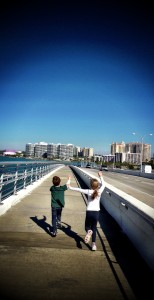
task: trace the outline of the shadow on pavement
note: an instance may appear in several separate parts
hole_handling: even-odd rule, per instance
[[[36,216],[34,217],[30,217],[31,221],[32,220],[40,227],[47,233],[50,235],[51,235],[52,230],[52,226],[48,223],[46,221],[47,217],[46,219],[46,215],[45,217],[44,215],[42,219],[38,219],[38,217]]]
[[[87,248],[91,250],[91,247],[87,244],[85,244],[84,239],[78,235],[75,231],[71,230],[71,226],[68,224],[64,222],[62,222],[60,223],[66,225],[64,226],[62,225],[59,229],[65,233],[68,236],[74,239],[78,248],[82,249],[82,243],[87,246]],[[37,216],[34,217],[30,217],[31,221],[32,220],[48,234],[51,236],[52,236],[52,226],[48,223],[46,221],[46,216],[43,216],[43,218],[39,220]]]
[[[60,228],[66,235],[74,239],[78,248],[82,249],[82,243],[84,243],[88,248],[89,249],[91,250],[91,247],[87,244],[85,244],[85,243],[82,237],[81,237],[75,232],[71,230],[71,226],[68,224],[64,222],[60,222],[66,225],[68,227],[63,226]]]

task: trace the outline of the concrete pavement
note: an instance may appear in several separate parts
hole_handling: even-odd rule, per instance
[[[100,225],[106,217],[104,211],[101,213],[97,236],[97,246],[98,250],[95,252],[91,251],[91,245],[85,245],[84,240],[85,233],[84,229],[85,213],[86,209],[85,198],[79,193],[69,190],[65,192],[65,205],[62,216],[62,229],[58,229],[58,234],[55,238],[51,236],[49,231],[51,223],[50,196],[49,188],[52,184],[53,173],[28,195],[25,196],[21,201],[0,217],[0,299],[38,299],[50,299],[54,300],[61,299],[81,299],[89,299],[120,300],[127,299],[129,300],[140,299],[140,294],[135,289],[129,278],[125,273],[112,250],[113,246],[109,241],[113,232],[108,232],[107,238],[107,225]],[[62,179],[61,185],[65,183],[69,174],[72,176],[72,186],[78,186],[78,183],[69,167],[66,166],[54,173]]]

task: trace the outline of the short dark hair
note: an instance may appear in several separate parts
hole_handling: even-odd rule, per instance
[[[58,186],[60,184],[61,180],[58,176],[54,176],[52,182],[53,180],[53,185]]]

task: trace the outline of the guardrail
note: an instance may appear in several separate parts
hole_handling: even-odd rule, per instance
[[[115,169],[109,169],[110,172],[120,173],[130,175],[142,177],[152,179],[154,179],[154,173],[147,173],[133,170],[129,170]]]
[[[32,185],[35,181],[37,181],[47,174],[54,170],[56,168],[60,166],[59,164],[47,163],[40,163],[20,164],[20,163],[16,165],[10,165],[10,167],[7,163],[6,165],[1,165],[0,186],[0,203],[1,203],[6,199],[12,195],[17,195],[18,191],[25,189],[28,185]]]
[[[152,270],[154,271],[154,209],[143,203],[137,199],[133,197],[106,183],[106,187],[102,194],[101,198],[101,202],[110,215],[114,218],[121,228],[122,230],[128,237],[134,245],[140,254]],[[71,166],[72,170],[77,173],[87,186],[90,187],[90,180],[93,176],[98,179],[98,177],[91,175],[86,171],[74,166]]]

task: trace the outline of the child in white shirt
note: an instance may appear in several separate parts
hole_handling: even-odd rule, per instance
[[[90,182],[91,188],[92,189],[84,189],[72,187],[68,183],[68,187],[71,191],[72,190],[88,195],[87,204],[86,214],[85,225],[85,230],[87,234],[86,233],[85,239],[85,243],[89,243],[91,237],[92,235],[92,249],[93,251],[97,250],[96,243],[96,234],[97,224],[99,217],[100,205],[100,201],[101,195],[105,187],[105,183],[102,174],[101,170],[98,174],[100,181],[94,178],[92,178]]]

